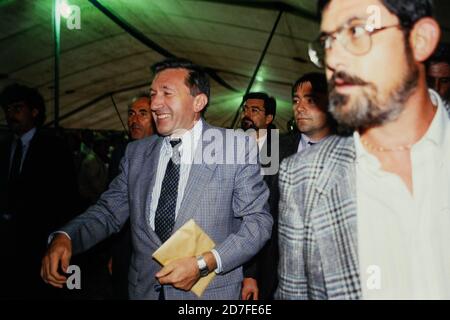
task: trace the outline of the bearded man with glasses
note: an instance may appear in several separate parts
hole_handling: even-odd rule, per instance
[[[329,109],[343,132],[351,132],[349,136],[334,136],[309,152],[297,154],[283,161],[280,170],[279,240],[280,250],[279,283],[275,297],[281,299],[450,299],[450,252],[445,248],[450,239],[450,158],[450,117],[437,93],[427,88],[425,62],[431,56],[439,41],[441,28],[432,17],[432,4],[430,0],[397,1],[393,0],[320,0],[321,34],[309,47],[311,61],[325,70],[329,84]],[[367,22],[371,17],[367,13],[374,5],[379,9],[381,24],[377,26]]]

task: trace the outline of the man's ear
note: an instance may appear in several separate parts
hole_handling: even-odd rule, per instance
[[[196,112],[200,112],[205,108],[208,103],[208,97],[205,95],[207,94],[199,93],[194,99],[194,111]]]
[[[270,114],[266,116],[266,125],[268,125],[273,122],[273,115]]]
[[[432,55],[436,48],[439,42],[441,34],[441,30],[438,23],[435,19],[429,17],[425,17],[417,21],[411,31],[410,36],[410,42],[413,54],[415,60],[419,62],[424,62]]]
[[[39,113],[39,110],[35,108],[32,108],[31,113],[33,118],[36,119]]]

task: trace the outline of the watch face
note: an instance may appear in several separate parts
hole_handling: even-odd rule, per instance
[[[208,275],[208,270],[206,267],[205,269],[201,269],[200,271],[200,275],[203,277],[207,275]]]
[[[205,259],[204,261],[203,257],[198,257],[197,260],[198,265],[200,272],[200,276],[203,277],[207,275],[208,275],[209,271]]]

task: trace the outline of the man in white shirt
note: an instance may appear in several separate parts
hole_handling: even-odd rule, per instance
[[[280,244],[280,281],[276,298],[285,299],[450,299],[450,252],[447,248],[450,226],[450,162],[450,122],[449,115],[437,93],[427,88],[425,62],[431,56],[439,41],[441,28],[432,17],[432,1],[422,0],[409,1],[407,7],[404,2],[389,0],[332,0],[319,2],[319,9],[322,15],[320,38],[309,46],[311,60],[319,66],[325,67],[329,85],[330,111],[341,126],[354,133],[349,136],[334,136],[310,151],[293,156],[282,163],[280,171],[280,190],[281,194],[279,226]],[[371,16],[376,8],[379,20]]]

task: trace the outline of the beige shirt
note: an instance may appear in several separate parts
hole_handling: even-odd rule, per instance
[[[430,90],[430,96],[437,107],[437,111],[431,124],[425,135],[411,149],[413,184],[414,196],[410,192],[398,175],[383,171],[377,158],[366,151],[362,145],[358,132],[354,134],[357,158],[356,172],[357,178],[358,245],[362,291],[364,299],[450,299],[450,119],[437,93]]]

